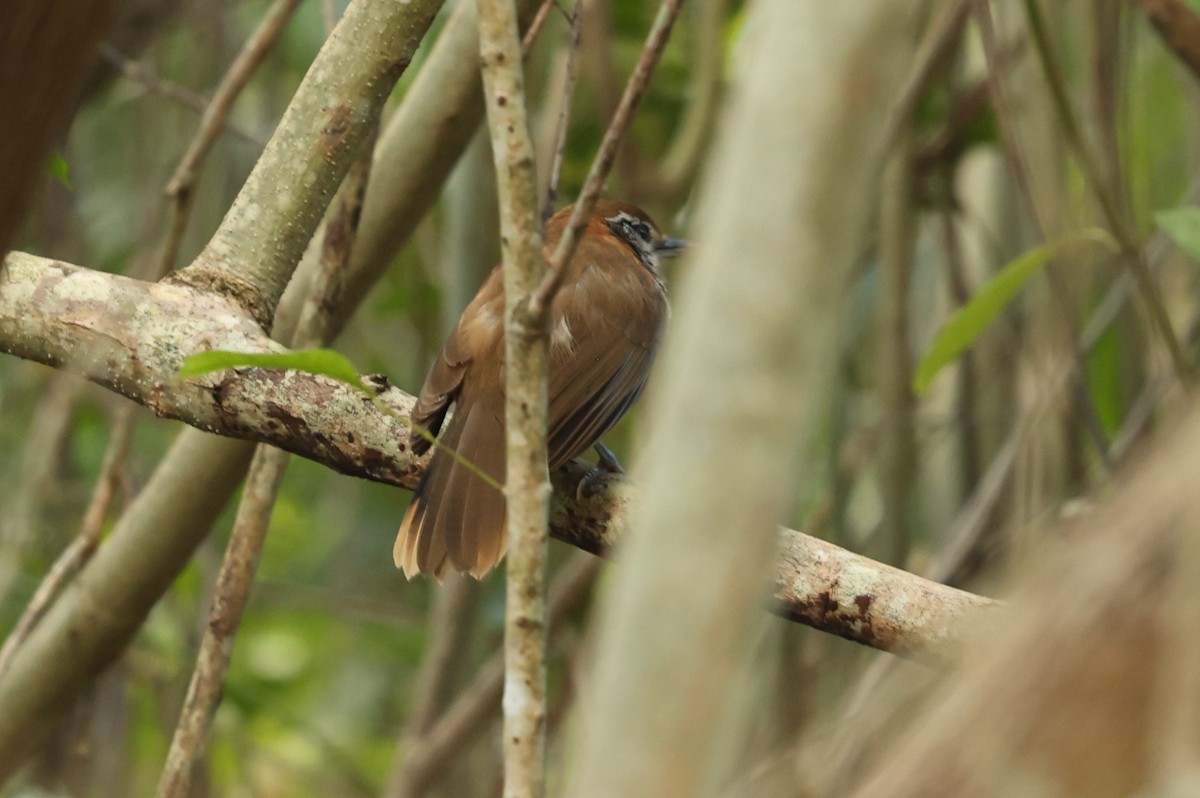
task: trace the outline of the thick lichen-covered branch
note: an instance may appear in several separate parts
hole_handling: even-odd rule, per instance
[[[406,71],[442,0],[411,0],[401,3],[352,2],[313,63],[269,143],[217,231],[196,261],[172,279],[189,285],[206,287],[233,299],[265,327],[269,327],[281,295],[333,195],[351,165],[364,138],[400,75]]]
[[[75,371],[166,416],[226,436],[270,443],[347,474],[407,488],[416,487],[425,463],[405,452],[406,429],[400,419],[385,412],[353,388],[320,376],[272,369],[247,368],[180,381],[176,375],[183,359],[195,349],[216,348],[254,352],[283,351],[231,302],[189,287],[146,283],[20,253],[12,253],[0,278],[0,350]],[[938,644],[950,636],[960,613],[985,601],[967,593],[935,584],[786,529],[775,591],[782,615],[883,650],[904,652]],[[609,479],[598,493],[577,499],[575,489],[588,467],[578,461],[552,473],[551,536],[598,554],[615,546],[625,526],[632,490],[618,479]],[[850,567],[878,576],[873,583],[887,587],[872,594],[869,610],[850,625],[828,602],[830,596],[847,608],[830,584],[850,584],[842,576]],[[414,398],[393,387],[379,397],[403,418]],[[931,602],[928,613],[917,608]]]

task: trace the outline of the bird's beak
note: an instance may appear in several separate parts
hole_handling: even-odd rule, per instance
[[[682,251],[690,247],[690,243],[682,239],[672,238],[666,238],[657,242],[654,248],[656,253],[665,257],[673,257],[682,253]]]

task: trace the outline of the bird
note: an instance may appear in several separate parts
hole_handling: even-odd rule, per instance
[[[664,332],[669,306],[659,259],[680,253],[686,243],[663,235],[647,213],[630,203],[602,200],[592,211],[550,307],[547,452],[550,469],[561,466],[596,444],[603,467],[620,469],[600,441],[641,395]],[[395,563],[409,580],[421,573],[440,578],[450,568],[480,579],[500,561],[507,548],[505,495],[449,453],[449,449],[503,486],[505,475],[505,355],[503,273],[497,265],[466,308],[430,368],[411,414],[410,451],[419,456],[432,446],[419,428],[437,436],[452,405],[453,411],[399,528],[393,551]],[[546,221],[542,255],[548,262],[571,217],[573,206],[566,206]]]

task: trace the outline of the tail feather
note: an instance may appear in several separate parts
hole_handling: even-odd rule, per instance
[[[430,461],[426,474],[400,526],[393,552],[395,561],[408,579],[422,572],[440,577],[448,565],[479,578],[495,566],[505,551],[505,504],[502,492],[484,482],[480,477],[442,450],[448,447],[502,484],[504,477],[504,453],[503,420],[488,410],[489,402],[464,402],[455,413]],[[503,407],[502,397],[496,406]]]

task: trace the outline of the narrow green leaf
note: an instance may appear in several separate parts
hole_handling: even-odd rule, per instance
[[[1107,440],[1111,441],[1118,432],[1124,420],[1124,405],[1123,398],[1121,337],[1116,326],[1110,326],[1100,337],[1085,358],[1088,392]]]
[[[913,391],[922,396],[942,368],[952,362],[976,341],[981,333],[1000,315],[1030,278],[1045,266],[1054,253],[1054,247],[1048,243],[1027,251],[1008,264],[979,289],[976,295],[952,314],[936,335],[933,342],[920,361],[913,378]]]
[[[291,369],[325,376],[352,386],[372,396],[372,391],[364,384],[352,363],[338,352],[327,349],[309,349],[283,353],[249,353],[215,350],[199,353],[188,357],[180,370],[180,376],[185,378],[236,367],[253,367]]]
[[[1159,227],[1181,248],[1193,258],[1200,260],[1200,207],[1186,206],[1155,213],[1155,220]]]
[[[1027,251],[1006,265],[982,286],[972,298],[952,314],[936,335],[933,342],[920,361],[913,377],[913,390],[920,397],[943,367],[952,362],[964,351],[974,344],[980,335],[1005,309],[1028,281],[1046,265],[1050,259],[1070,247],[1089,242],[1101,244],[1113,252],[1119,252],[1119,245],[1110,233],[1098,228],[1089,228],[1070,235],[1056,242],[1040,245]]]
[[[51,153],[47,168],[50,174],[54,178],[69,190],[73,190],[70,178],[69,169],[69,165],[62,153],[56,150]]]

